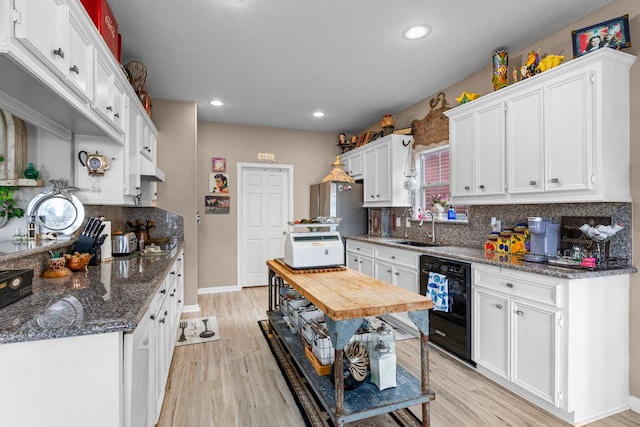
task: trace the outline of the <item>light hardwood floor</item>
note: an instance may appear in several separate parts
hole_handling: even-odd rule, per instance
[[[163,406],[158,427],[298,427],[305,426],[293,398],[260,330],[257,321],[266,317],[267,301],[267,287],[256,287],[236,292],[204,295],[198,298],[202,313],[185,314],[183,318],[216,315],[221,340],[208,343],[177,347],[174,354]],[[430,354],[430,387],[436,394],[436,400],[431,403],[431,423],[432,427],[469,426],[565,426],[569,425],[490,381],[473,370],[435,349]],[[419,344],[417,338],[397,342],[398,361],[408,370],[419,374]],[[640,414],[627,411],[588,425],[592,427],[623,427],[640,426]],[[420,407],[412,408],[419,415]]]

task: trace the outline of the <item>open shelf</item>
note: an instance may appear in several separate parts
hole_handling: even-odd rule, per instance
[[[285,323],[281,314],[277,312],[267,312],[270,323],[275,333],[289,353],[299,369],[303,374],[316,395],[335,423],[356,421],[426,402],[433,398],[433,392],[423,393],[420,381],[399,365],[397,367],[397,387],[381,390],[370,381],[369,374],[362,385],[353,391],[344,391],[344,414],[338,418],[334,412],[336,406],[335,397],[335,389],[328,376],[319,376],[315,371],[311,363],[306,357],[303,344],[298,336],[290,332]]]

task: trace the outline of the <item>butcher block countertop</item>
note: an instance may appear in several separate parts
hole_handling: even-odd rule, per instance
[[[270,270],[282,278],[290,285],[297,290],[320,310],[335,321],[373,316],[378,316],[383,314],[431,309],[433,305],[432,300],[426,297],[406,290],[350,269],[326,272],[317,272],[301,274],[274,260],[268,260],[267,264]]]

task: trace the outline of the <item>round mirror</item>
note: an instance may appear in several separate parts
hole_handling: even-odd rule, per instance
[[[39,194],[29,204],[28,211],[31,215],[35,215],[41,226],[42,232],[60,232],[66,234],[71,234],[79,228],[84,219],[84,208],[82,204],[76,196],[71,195],[71,200],[59,194]]]

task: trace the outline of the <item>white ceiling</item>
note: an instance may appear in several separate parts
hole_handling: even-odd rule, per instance
[[[613,0],[238,0],[108,0],[122,33],[123,61],[140,60],[147,66],[147,90],[152,97],[197,102],[198,120],[328,132],[356,132],[376,122],[386,113],[395,113],[490,65],[492,52],[501,48],[516,51],[608,4]],[[426,39],[407,42],[400,36],[404,29],[413,24],[428,24],[433,31]],[[223,100],[224,107],[213,107],[208,102],[214,98]],[[315,110],[327,112],[324,118],[312,118]]]

